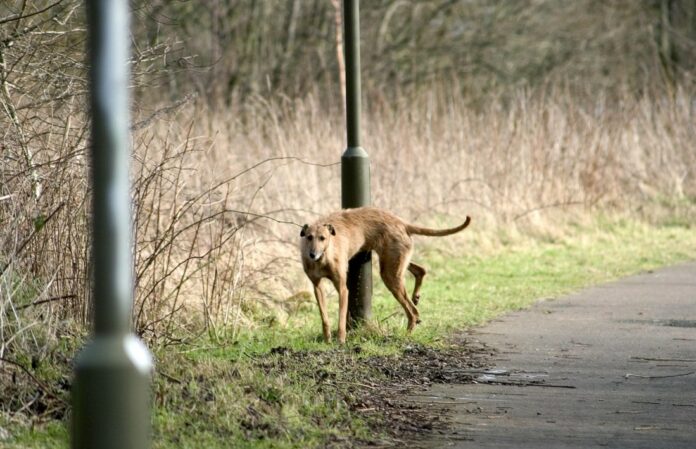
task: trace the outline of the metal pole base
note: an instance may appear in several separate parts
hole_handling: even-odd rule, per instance
[[[353,208],[370,205],[370,166],[369,157],[366,151],[361,147],[348,147],[343,154],[341,158],[342,208]]]
[[[349,262],[349,268],[347,280],[348,296],[348,318],[347,322],[348,328],[353,329],[357,327],[362,323],[370,320],[372,316],[371,309],[372,287],[372,273],[371,252],[362,252],[353,257]]]
[[[72,449],[145,449],[150,447],[151,416],[150,411],[150,386],[153,363],[151,355],[143,343],[133,335],[96,336],[77,357],[73,390]]]
[[[362,147],[348,147],[341,158],[342,208],[352,208],[370,205],[370,166],[368,154]],[[367,252],[358,254],[350,261],[347,282],[347,287],[349,291],[348,318],[348,327],[353,328],[360,323],[371,319],[372,275],[371,253]]]

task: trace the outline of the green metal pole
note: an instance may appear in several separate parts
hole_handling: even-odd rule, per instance
[[[361,106],[360,61],[359,0],[343,0],[346,79],[346,104],[347,148],[341,158],[342,208],[352,208],[370,205],[370,166],[368,154],[360,145],[360,114]],[[353,326],[371,317],[372,275],[370,251],[357,254],[349,263],[347,285],[349,292],[349,324]]]
[[[133,286],[132,277],[131,205],[129,183],[129,101],[128,97],[129,21],[128,0],[87,0],[89,36],[92,130],[93,242],[93,291],[94,335],[76,359],[73,391],[72,449],[147,449],[150,445],[150,384],[153,361],[147,349],[130,331]]]

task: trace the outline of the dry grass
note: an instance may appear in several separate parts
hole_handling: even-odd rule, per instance
[[[696,192],[693,169],[696,156],[688,145],[694,138],[693,113],[689,94],[680,91],[674,98],[654,94],[637,100],[627,95],[619,101],[600,96],[584,100],[573,99],[560,88],[542,95],[522,92],[512,101],[495,100],[482,109],[474,110],[459,99],[448,96],[447,88],[437,87],[417,98],[392,104],[378,97],[368,98],[369,110],[364,121],[363,142],[371,157],[373,203],[412,220],[434,225],[453,224],[466,214],[474,215],[479,233],[496,236],[499,229],[518,232],[551,232],[570,217],[577,221],[597,210],[636,214],[664,199],[693,198]],[[169,201],[179,201],[198,192],[217,192],[209,198],[209,205],[227,211],[209,225],[221,227],[245,223],[228,250],[220,251],[209,271],[202,272],[189,296],[201,300],[207,311],[218,312],[221,306],[211,309],[206,303],[225,304],[221,324],[253,323],[253,312],[260,308],[289,308],[285,299],[304,286],[296,252],[297,226],[340,206],[339,161],[345,145],[342,116],[326,112],[313,96],[303,100],[270,102],[260,99],[244,106],[242,114],[232,110],[209,115],[195,106],[181,112],[174,122],[194,124],[191,133],[201,136],[185,164],[197,173],[184,178],[185,189],[171,189]],[[232,278],[221,281],[231,293],[224,298],[209,299],[206,288],[212,274],[232,268],[228,275],[247,282],[233,285]]]
[[[602,96],[582,102],[568,97],[561,89],[542,96],[521,92],[512,102],[493,101],[480,111],[468,108],[462,100],[449,97],[446,88],[439,88],[403,104],[390,104],[382,99],[368,98],[371,108],[364,121],[363,142],[372,159],[373,202],[412,219],[431,214],[460,216],[470,212],[494,222],[507,224],[540,215],[545,209],[579,206],[629,208],[658,196],[673,197],[693,196],[696,186],[692,171],[695,156],[689,145],[695,133],[690,95],[680,91],[674,99],[654,95],[635,100],[627,96],[619,102]],[[217,178],[270,157],[294,157],[320,164],[337,164],[345,144],[340,117],[325,115],[312,98],[290,104],[269,105],[261,102],[252,110],[253,122],[244,123],[231,114],[217,114],[206,118],[205,126],[215,134],[215,141],[199,162],[210,172],[199,179]],[[313,213],[321,213],[339,207],[339,166],[311,166],[284,160],[255,178],[266,183],[259,197],[260,210],[290,209],[299,213],[284,213],[283,218],[302,220]]]
[[[299,100],[254,100],[235,110],[208,112],[204,106],[190,103],[134,133],[133,181],[136,278],[135,328],[152,345],[170,345],[206,332],[216,337],[260,324],[260,317],[291,312],[297,301],[286,300],[306,287],[296,250],[299,225],[340,206],[339,159],[345,145],[342,116],[323,107],[315,96]],[[672,97],[654,94],[641,97],[573,99],[560,88],[540,93],[521,92],[512,100],[495,100],[475,110],[440,85],[417,97],[390,102],[378,96],[368,97],[362,140],[371,157],[373,203],[414,221],[431,225],[456,224],[465,213],[474,217],[475,229],[463,236],[482,251],[502,234],[551,232],[563,228],[559,223],[581,219],[597,211],[643,214],[655,204],[692,205],[696,192],[696,156],[689,144],[696,140],[692,99],[687,92],[679,91]],[[62,344],[61,336],[82,333],[89,316],[89,194],[85,156],[85,124],[78,115],[52,126],[52,135],[63,136],[60,146],[50,139],[29,139],[34,157],[31,168],[25,166],[22,158],[6,153],[0,209],[3,224],[0,323],[0,356],[27,369],[36,354],[49,354]],[[41,137],[42,125],[26,116],[23,125]],[[34,179],[41,181],[42,192],[36,199]]]

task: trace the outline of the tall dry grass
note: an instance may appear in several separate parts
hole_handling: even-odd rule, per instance
[[[545,93],[520,92],[513,100],[494,99],[482,108],[469,107],[461,98],[451,97],[446,87],[440,86],[415,98],[391,103],[380,97],[366,99],[369,107],[364,119],[363,144],[371,156],[373,204],[391,209],[409,219],[452,216],[452,221],[469,212],[491,224],[507,224],[542,217],[546,210],[604,208],[629,210],[655,198],[692,197],[695,192],[694,162],[696,155],[690,144],[695,134],[693,96],[681,90],[673,97],[654,94],[637,99],[628,94],[619,99],[602,96],[586,99],[573,98],[560,87]],[[341,206],[338,177],[340,156],[345,146],[342,118],[338,113],[327,115],[313,97],[302,100],[246,105],[245,119],[236,118],[234,111],[207,117],[196,110],[187,111],[213,139],[208,150],[198,154],[199,182],[229,175],[265,159],[287,158],[267,164],[248,178],[254,186],[264,184],[255,201],[256,211],[299,223]],[[269,230],[281,237],[284,227],[270,223]]]
[[[372,204],[392,210],[408,219],[433,225],[456,224],[465,213],[474,216],[478,229],[515,228],[530,232],[568,217],[576,218],[607,210],[637,214],[647,206],[670,199],[693,198],[696,193],[694,170],[696,155],[689,143],[694,139],[694,101],[684,90],[672,97],[655,94],[637,99],[628,94],[619,99],[600,96],[577,100],[560,88],[542,93],[521,92],[512,100],[494,100],[482,108],[474,109],[439,85],[421,96],[391,103],[379,97],[368,98],[362,138],[372,160]],[[193,124],[192,133],[202,137],[186,162],[196,174],[187,176],[179,197],[218,189],[209,202],[225,212],[209,226],[234,226],[244,222],[244,229],[234,236],[233,251],[221,251],[214,264],[201,273],[183,304],[200,305],[207,315],[212,311],[207,303],[224,304],[214,319],[224,326],[253,324],[257,308],[281,310],[288,307],[285,299],[305,286],[296,251],[298,226],[340,206],[340,156],[345,146],[342,115],[328,112],[315,96],[293,101],[283,98],[273,102],[260,98],[244,105],[242,114],[235,110],[211,115],[194,106],[180,113],[176,121]],[[226,297],[211,300],[203,287],[209,284],[211,275],[234,265],[237,278],[247,280]],[[217,184],[231,178],[233,183]]]
[[[299,100],[258,98],[223,112],[209,113],[203,105],[190,103],[133,132],[133,167],[135,294],[133,320],[136,331],[154,346],[172,345],[205,332],[215,336],[259,325],[258,316],[292,307],[286,299],[306,287],[297,255],[298,226],[340,206],[340,157],[345,145],[342,115],[313,96]],[[542,92],[521,92],[512,99],[494,99],[482,107],[472,108],[441,84],[414,97],[390,102],[379,96],[367,97],[362,141],[372,160],[372,204],[392,210],[409,220],[431,225],[455,224],[466,214],[474,216],[475,230],[517,228],[531,232],[563,217],[577,217],[607,210],[635,213],[649,205],[676,199],[694,203],[696,154],[691,145],[696,139],[694,98],[682,89],[674,95],[574,98],[560,87]],[[90,201],[85,139],[87,123],[76,110],[70,120],[53,123],[53,138],[31,140],[35,157],[31,166],[5,152],[0,209],[3,226],[0,283],[0,356],[17,370],[3,371],[1,383],[11,383],[11,376],[26,375],[32,387],[15,393],[2,407],[15,410],[40,403],[43,410],[59,407],[62,392],[52,383],[40,381],[31,366],[60,355],[66,339],[83,334],[90,315],[89,252]],[[41,124],[26,118],[27,130],[41,135]],[[41,181],[41,196],[35,196],[35,180]]]

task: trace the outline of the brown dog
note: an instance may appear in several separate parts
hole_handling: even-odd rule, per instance
[[[305,224],[301,232],[301,254],[304,270],[313,284],[316,298],[320,311],[323,327],[323,334],[326,341],[330,342],[330,327],[324,295],[319,285],[321,279],[326,277],[331,280],[339,294],[339,316],[338,339],[340,343],[345,343],[348,299],[348,292],[346,282],[349,260],[358,253],[364,251],[375,251],[379,257],[380,273],[384,283],[404,309],[408,320],[407,331],[411,332],[419,320],[419,313],[416,307],[419,299],[419,291],[426,271],[423,267],[410,262],[413,246],[411,235],[444,236],[459,232],[469,225],[470,220],[468,216],[463,224],[454,228],[439,230],[429,229],[408,224],[393,214],[383,210],[371,207],[365,207],[338,211],[322,218],[311,225]],[[404,283],[404,275],[407,268],[415,277],[415,285],[411,301],[407,294]]]

